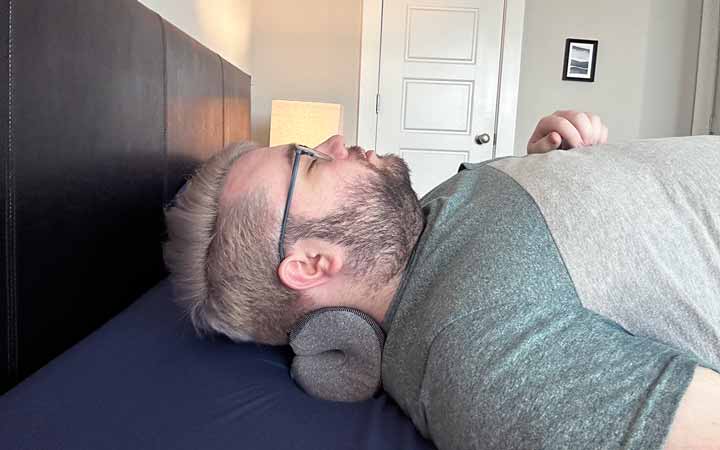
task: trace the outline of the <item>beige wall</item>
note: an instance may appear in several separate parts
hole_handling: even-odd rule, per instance
[[[702,0],[527,0],[516,134],[516,153],[521,154],[538,118],[559,109],[576,108],[598,112],[609,126],[612,140],[690,134],[699,32],[700,15]],[[565,41],[569,37],[600,40],[595,83],[563,81],[561,76]]]
[[[650,6],[642,106],[638,137],[645,138],[687,135],[691,134],[701,22],[702,0],[650,0]]]
[[[356,142],[362,7],[362,0],[268,0],[253,2],[253,43],[252,132],[253,140],[262,144],[268,144],[272,99],[311,101],[343,104],[344,110],[344,134],[349,145]]]
[[[713,134],[720,135],[720,48],[718,48],[718,65],[716,75],[716,88],[714,94],[714,110],[712,115],[711,132]],[[717,19],[720,20],[720,17]]]
[[[715,99],[715,106],[713,115],[712,128],[712,134],[720,135],[720,77],[718,77],[718,83],[716,88]]]
[[[712,134],[720,135],[720,66],[718,69],[716,90],[714,96],[715,94],[715,105],[713,115],[713,120],[711,124]],[[720,57],[719,62],[720,64]]]
[[[188,34],[204,45],[247,73],[252,75],[251,58],[251,40],[252,0],[138,0],[149,8],[159,13],[162,17]]]
[[[599,112],[608,124],[612,140],[690,134],[701,0],[527,0],[516,132],[516,153],[523,153],[529,135],[540,117],[558,109],[574,108]],[[344,107],[344,133],[349,144],[356,143],[362,0],[278,0],[264,1],[242,0],[140,0],[146,5],[211,49],[253,76],[252,97],[252,138],[263,145],[268,142],[272,99],[283,99],[341,103]],[[595,83],[561,81],[564,42],[567,37],[598,39],[600,43]],[[720,116],[720,97],[716,115]]]

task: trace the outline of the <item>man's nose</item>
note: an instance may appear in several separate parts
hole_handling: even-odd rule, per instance
[[[316,147],[315,149],[321,152],[329,155],[336,159],[347,159],[349,155],[347,150],[345,146],[344,137],[340,135],[334,135]]]

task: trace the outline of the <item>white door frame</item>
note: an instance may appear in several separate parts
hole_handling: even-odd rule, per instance
[[[711,129],[716,96],[720,95],[717,91],[720,87],[718,83],[720,80],[718,71],[720,43],[720,0],[703,0],[697,73],[692,126],[692,135],[708,134]]]
[[[493,157],[508,156],[513,155],[517,109],[525,6],[525,0],[503,0],[503,16],[504,14],[500,55],[498,93],[496,109],[495,139],[493,149]],[[376,144],[377,125],[376,100],[379,84],[382,16],[382,0],[363,0],[361,53],[357,140],[359,145],[366,148],[374,149]]]

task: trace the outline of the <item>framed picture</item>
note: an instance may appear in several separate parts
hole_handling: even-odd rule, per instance
[[[595,78],[596,63],[598,46],[598,40],[589,40],[569,38],[566,42],[563,72],[563,80],[593,82]]]

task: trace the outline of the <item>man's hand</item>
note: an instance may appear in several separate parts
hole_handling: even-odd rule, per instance
[[[557,111],[551,115],[545,117],[540,120],[528,143],[527,150],[528,154],[537,153],[543,153],[558,149],[566,150],[579,147],[603,144],[607,142],[608,128],[596,114],[567,110],[565,111]]]

